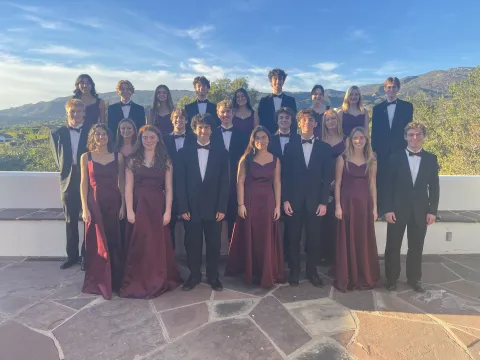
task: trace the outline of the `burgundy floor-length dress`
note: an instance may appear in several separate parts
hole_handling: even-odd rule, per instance
[[[353,129],[356,127],[364,127],[365,125],[365,113],[355,116],[346,112],[343,112],[342,125],[342,129],[344,134],[348,137]]]
[[[335,216],[335,206],[334,189],[332,186],[330,193],[329,202],[327,206],[327,212],[324,217],[321,230],[321,249],[320,253],[321,255],[322,265],[333,265],[334,260],[336,237],[336,232],[337,220]],[[335,173],[336,161],[337,157],[345,152],[345,137],[342,141],[332,147],[332,174],[336,174]],[[332,177],[335,178],[335,175]]]
[[[263,288],[272,288],[276,282],[285,282],[282,242],[279,229],[279,221],[273,221],[275,205],[275,200],[273,186],[274,174],[277,160],[275,156],[273,161],[262,166],[256,162],[252,162],[247,176],[245,180],[245,188],[244,201],[247,212],[246,220],[237,216],[229,251],[228,260],[225,272],[225,276],[236,276],[244,274],[246,283],[250,285],[260,283]]]
[[[155,125],[162,135],[166,135],[172,133],[174,129],[173,125],[171,121],[171,113],[162,116],[158,114],[155,120]]]
[[[339,291],[371,289],[380,285],[380,271],[373,216],[373,205],[369,186],[368,173],[366,173],[366,164],[359,166],[351,162],[345,161],[340,194],[342,210],[342,220],[337,221],[336,251],[335,260],[335,278],[334,285]]]
[[[238,129],[248,137],[250,137],[254,127],[254,111],[252,111],[250,116],[246,118],[243,119],[235,115],[232,120],[233,127],[237,128]]]
[[[86,251],[85,260],[86,272],[82,292],[101,295],[108,300],[112,298],[112,290],[118,292],[122,275],[122,264],[123,264],[119,215],[121,204],[121,197],[118,185],[118,153],[115,153],[114,160],[107,164],[103,165],[92,160],[91,153],[88,153],[89,192],[87,199],[87,203],[91,216],[91,221],[85,224],[85,243]]]
[[[127,223],[126,236],[126,257],[124,274],[119,295],[123,297],[148,299],[156,297],[167,291],[175,288],[181,283],[181,279],[176,262],[171,240],[169,226],[163,226],[163,216],[165,209],[165,173],[158,169],[141,166],[134,173],[133,206],[135,214],[135,224]]]

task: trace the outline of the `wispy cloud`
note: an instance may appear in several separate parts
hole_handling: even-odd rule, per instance
[[[338,63],[330,62],[322,62],[324,63],[319,63],[312,65],[313,67],[323,71],[331,71],[339,67],[339,65]]]
[[[349,39],[354,40],[361,40],[365,41],[370,42],[371,40],[370,36],[365,29],[350,29],[350,31],[348,33]]]
[[[62,55],[69,55],[85,57],[90,56],[90,54],[82,50],[76,48],[68,47],[60,45],[49,45],[44,47],[32,49],[31,51],[34,52],[43,54]]]
[[[215,27],[211,25],[202,25],[198,27],[191,28],[185,29],[181,29],[172,27],[156,22],[155,25],[160,29],[174,35],[178,37],[187,37],[194,41],[199,49],[205,49],[208,45],[205,40],[215,31]]]
[[[18,33],[25,32],[28,30],[25,28],[17,27],[15,28],[7,28],[6,31],[9,32],[14,32]]]
[[[159,67],[171,67],[171,65],[160,61],[157,61],[153,63],[152,66]]]
[[[7,2],[8,5],[15,7],[24,11],[27,12],[37,13],[41,11],[41,8],[36,6],[32,6]]]
[[[41,27],[45,29],[49,29],[54,30],[65,28],[65,25],[61,22],[57,22],[45,20],[33,15],[25,15],[25,19],[29,20],[37,24]]]

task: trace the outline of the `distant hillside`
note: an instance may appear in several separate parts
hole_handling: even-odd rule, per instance
[[[409,76],[401,79],[402,87],[400,93],[400,97],[412,97],[416,95],[421,91],[430,96],[435,97],[448,94],[448,90],[451,83],[465,79],[474,68],[454,68],[447,70],[439,70],[433,71],[417,76]],[[35,121],[59,119],[65,117],[64,105],[69,96],[55,99],[51,101],[25,105],[0,111],[0,125],[8,125],[31,122]],[[383,84],[361,86],[362,95],[366,104],[371,105],[381,102],[384,95]],[[134,95],[133,100],[143,106],[150,107],[152,103],[153,94],[153,90],[137,90]],[[345,92],[336,90],[326,89],[326,101],[333,107],[339,107],[342,103]],[[297,92],[292,94],[296,99],[298,108],[304,108],[310,106],[311,102],[310,92]],[[194,96],[193,91],[185,90],[171,90],[173,100],[176,104],[180,98],[186,95]],[[118,95],[113,91],[108,93],[100,94],[100,97],[110,103],[114,103],[119,101]],[[261,93],[259,98],[265,95]]]

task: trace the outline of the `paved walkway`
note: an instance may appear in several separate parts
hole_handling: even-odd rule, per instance
[[[270,291],[245,287],[241,279],[223,279],[225,291],[214,293],[207,285],[200,285],[191,292],[176,290],[151,301],[116,299],[110,301],[80,293],[84,275],[77,267],[61,271],[58,262],[34,261],[23,259],[0,258],[0,351],[2,360],[52,360],[56,359],[79,360],[171,360],[274,360],[281,359],[314,360],[368,359],[381,360],[449,360],[480,359],[480,255],[457,255],[453,256],[425,256],[423,281],[429,284],[426,294],[413,293],[405,284],[404,273],[397,292],[389,294],[382,289],[344,294],[334,291],[327,277],[324,289],[313,288],[306,280],[295,289],[283,284]],[[318,268],[324,275],[328,269]]]

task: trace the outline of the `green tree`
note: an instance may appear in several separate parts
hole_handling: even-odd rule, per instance
[[[177,103],[177,108],[182,108],[182,110],[185,106],[186,105],[195,101],[195,98],[187,95],[186,95],[179,99],[179,101]]]
[[[240,77],[233,80],[226,78],[220,79],[215,81],[211,83],[211,87],[208,96],[209,100],[215,103],[219,102],[226,99],[231,100],[235,91],[240,88],[246,89],[251,101],[252,106],[256,105],[258,101],[258,96],[259,92],[255,89],[249,87],[248,78],[244,77]]]

